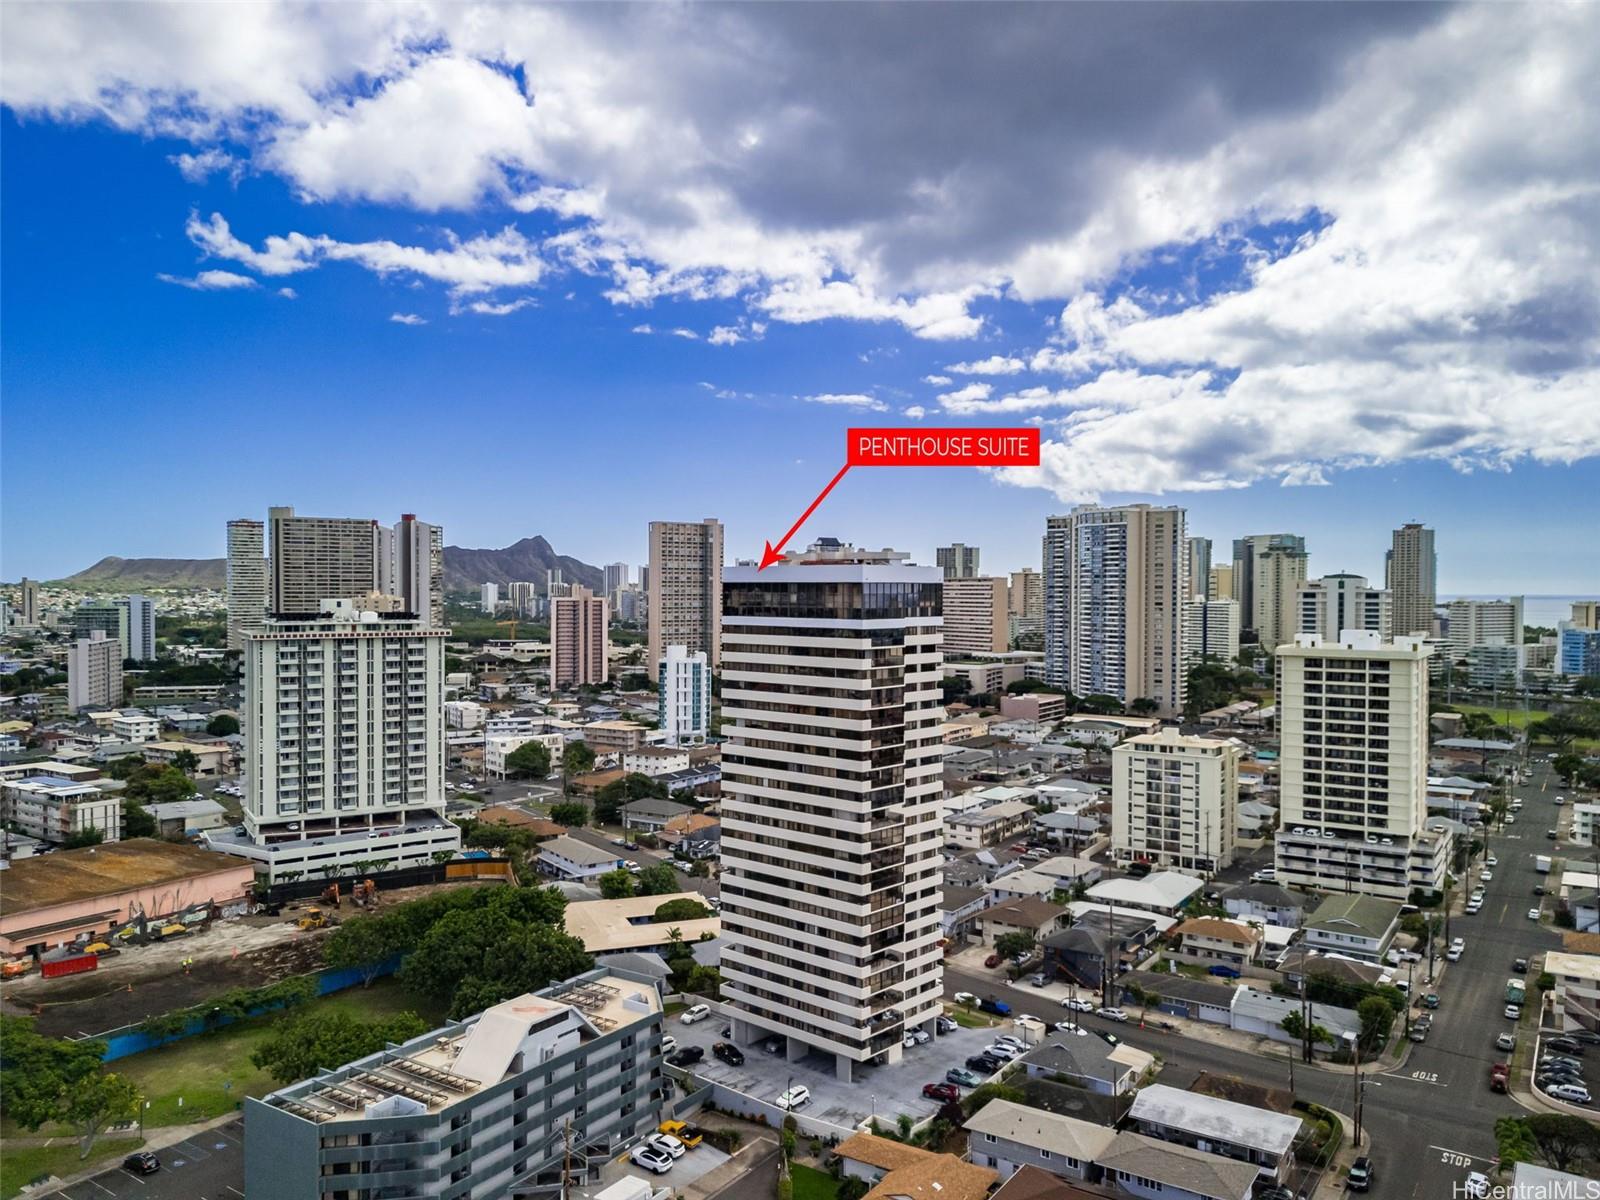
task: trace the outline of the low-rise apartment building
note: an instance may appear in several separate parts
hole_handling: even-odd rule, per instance
[[[1127,1116],[1134,1129],[1141,1133],[1169,1142],[1255,1165],[1264,1181],[1281,1182],[1292,1163],[1292,1146],[1301,1129],[1301,1118],[1162,1084],[1153,1084],[1138,1091]]]
[[[689,769],[691,761],[687,747],[683,748],[645,745],[623,753],[622,760],[622,769],[629,774],[637,773],[656,778]]]
[[[0,787],[0,819],[21,834],[52,844],[60,844],[91,829],[98,830],[104,842],[117,842],[123,834],[121,796],[90,783],[76,782],[53,775],[35,775],[9,780]]]
[[[1086,1182],[1097,1177],[1096,1163],[1111,1147],[1118,1136],[1116,1130],[1106,1126],[997,1098],[986,1104],[965,1123],[972,1162],[995,1170],[1004,1182],[1024,1166],[1034,1166],[1065,1178]]]
[[[176,763],[181,755],[190,755],[195,760],[190,772],[193,778],[215,778],[231,772],[235,755],[232,747],[226,743],[211,743],[176,741],[151,741],[143,744],[138,752],[147,763],[169,765]]]
[[[1262,943],[1262,933],[1246,924],[1207,917],[1187,919],[1171,929],[1169,934],[1178,938],[1180,943],[1171,955],[1178,960],[1207,966],[1222,965],[1240,968],[1257,960]]]
[[[504,779],[507,774],[506,759],[523,746],[532,743],[541,744],[550,752],[553,767],[559,765],[564,745],[564,739],[560,733],[504,733],[484,736],[483,746],[483,765],[486,778]]]
[[[613,852],[595,846],[568,835],[561,835],[539,844],[538,865],[541,871],[559,878],[577,881],[593,880],[610,871],[626,867],[626,861]]]
[[[601,720],[580,726],[578,730],[586,744],[598,755],[608,752],[624,753],[636,749],[645,744],[647,731],[645,727],[626,720]]]
[[[1544,970],[1554,978],[1555,986],[1552,992],[1552,1003],[1568,1029],[1579,1027],[1600,1033],[1600,956],[1550,951],[1545,955]]]
[[[1008,800],[948,816],[945,821],[945,836],[948,843],[971,849],[995,845],[1026,832],[1031,826],[1037,811],[1032,803],[1022,800]]]
[[[121,740],[132,743],[155,741],[160,736],[161,722],[156,716],[137,709],[119,711],[113,718],[111,724],[113,733]]]
[[[1399,905],[1358,894],[1327,896],[1305,922],[1303,942],[1307,949],[1347,956],[1374,963],[1382,961],[1399,926]]]
[[[560,1194],[564,1170],[578,1186],[598,1181],[602,1167],[655,1127],[661,1116],[662,1005],[655,983],[627,971],[598,969],[540,992],[505,1001],[475,1016],[245,1103],[245,1182],[252,1200],[297,1200],[378,1195],[398,1200],[479,1200],[542,1192]]]

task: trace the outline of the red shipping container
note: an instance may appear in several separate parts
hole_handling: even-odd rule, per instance
[[[97,969],[99,959],[94,955],[85,954],[77,956],[52,960],[46,959],[41,962],[41,975],[45,978],[50,978],[80,973]]]

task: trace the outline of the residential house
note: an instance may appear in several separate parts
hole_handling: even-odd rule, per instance
[[[157,823],[161,837],[170,839],[181,838],[206,830],[219,828],[228,823],[226,811],[220,803],[210,799],[200,799],[145,805],[145,810]]]
[[[1029,1167],[1081,1182],[1096,1182],[1099,1178],[1098,1159],[1112,1147],[1119,1135],[1114,1129],[1070,1116],[1060,1115],[998,1098],[986,1104],[965,1122],[970,1157],[975,1164],[995,1170],[1002,1181]],[[1091,1036],[1087,1040],[1106,1045],[1100,1038]]]
[[[1113,905],[1120,909],[1131,908],[1170,917],[1177,915],[1204,886],[1203,881],[1193,876],[1173,871],[1155,871],[1141,879],[1128,877],[1105,880],[1089,888],[1086,894],[1090,900]]]
[[[1043,874],[1032,868],[1024,868],[999,876],[988,884],[988,889],[996,903],[1021,898],[1047,899],[1063,889],[1061,884],[1054,878]]]
[[[1033,897],[1022,897],[994,904],[982,910],[974,919],[974,929],[978,939],[993,946],[1001,936],[1013,933],[1027,933],[1039,944],[1065,925],[1069,913],[1066,908]]]
[[[1358,893],[1327,895],[1303,925],[1305,946],[1309,949],[1340,954],[1376,963],[1382,961],[1399,926],[1400,905]]]
[[[981,887],[952,886],[947,884],[941,888],[941,931],[944,937],[951,938],[964,935],[971,930],[974,918],[992,901],[992,894]]]
[[[1069,980],[1082,987],[1100,990],[1108,959],[1114,966],[1113,975],[1120,973],[1124,966],[1135,961],[1158,932],[1156,920],[1150,914],[1120,911],[1089,921],[1082,921],[1045,939],[1043,970],[1053,978]]]
[[[1301,1118],[1155,1083],[1138,1091],[1127,1116],[1132,1128],[1139,1133],[1204,1152],[1254,1164],[1265,1183],[1283,1182],[1293,1162],[1292,1147],[1302,1128]]]
[[[232,746],[223,740],[205,742],[193,741],[152,741],[139,744],[138,751],[148,764],[172,764],[183,754],[193,755],[197,763],[190,773],[193,778],[214,778],[231,773],[234,755]]]
[[[1562,1027],[1568,1029],[1579,1027],[1593,1031],[1600,1031],[1600,955],[1548,951],[1545,956],[1544,970],[1554,977],[1555,985],[1552,994],[1552,1002],[1564,1023]]]
[[[1237,1031],[1257,1034],[1282,1043],[1292,1043],[1296,1041],[1282,1026],[1283,1019],[1292,1013],[1299,1014],[1303,1005],[1300,999],[1242,986],[1236,987],[1230,1015],[1230,1027]],[[1338,1042],[1349,1043],[1359,1035],[1360,1022],[1355,1010],[1312,1002],[1309,1006],[1312,1024],[1323,1026]],[[1332,1050],[1333,1046],[1322,1044],[1313,1048],[1317,1050]]]
[[[710,854],[714,854],[720,841],[721,826],[718,818],[701,813],[687,812],[670,818],[661,829],[659,836],[662,842],[669,847],[690,846],[699,843],[712,843]],[[697,855],[704,858],[710,855]],[[698,857],[692,853],[689,857]]]
[[[1123,1132],[1099,1160],[1106,1181],[1121,1193],[1147,1200],[1244,1200],[1252,1194],[1258,1174],[1254,1165],[1171,1144],[1138,1133]]]
[[[935,1152],[867,1133],[857,1133],[835,1148],[843,1175],[872,1184],[863,1200],[982,1200],[996,1181],[996,1172],[947,1153]]]
[[[1168,933],[1178,939],[1178,945],[1171,953],[1175,959],[1200,965],[1224,965],[1238,969],[1255,962],[1259,954],[1263,939],[1260,931],[1246,924],[1209,917],[1187,919],[1171,929]]]
[[[688,806],[674,801],[653,797],[646,797],[624,804],[621,809],[624,829],[658,834],[673,819],[691,814],[694,810]]]
[[[963,848],[974,848],[997,845],[1026,832],[1030,827],[1036,814],[1035,806],[1027,800],[1008,800],[946,816],[945,823],[946,841]]]
[[[1244,883],[1223,893],[1222,904],[1230,916],[1242,920],[1297,928],[1302,924],[1307,904],[1306,896],[1270,883]]]
[[[1020,1061],[1024,1073],[1030,1078],[1060,1081],[1100,1095],[1126,1096],[1154,1063],[1153,1055],[1123,1043],[1114,1046],[1087,1030],[1079,1028],[1073,1031],[1053,1031],[1046,1035],[1048,1040],[1028,1051]]]
[[[1023,1166],[1010,1176],[993,1195],[991,1200],[1105,1200],[1103,1192],[1093,1192],[1074,1185],[1057,1175],[1035,1166]]]
[[[568,835],[561,835],[540,844],[537,862],[541,871],[564,879],[582,881],[593,880],[613,870],[624,868],[626,862],[612,851],[597,847]]]
[[[1231,1023],[1232,1006],[1236,988],[1220,981],[1194,979],[1178,973],[1134,971],[1122,976],[1118,981],[1118,1003],[1127,1007],[1141,1007],[1146,1004],[1156,1011],[1228,1027]]]

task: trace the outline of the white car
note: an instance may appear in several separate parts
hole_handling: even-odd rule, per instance
[[[1587,1088],[1580,1084],[1554,1084],[1544,1089],[1547,1095],[1566,1102],[1582,1105],[1588,1105],[1591,1101],[1591,1096]]]
[[[1025,1040],[1015,1035],[1007,1034],[1002,1034],[995,1037],[995,1043],[1001,1045],[1006,1045],[1015,1047],[1019,1049],[1025,1050],[1028,1044]]]
[[[983,1052],[1002,1061],[1010,1061],[1021,1056],[1025,1052],[1020,1048],[1010,1044],[997,1042],[986,1047]]]
[[[1457,962],[1462,958],[1463,950],[1461,947],[1451,946],[1446,952],[1445,956],[1448,962]]]
[[[1513,1033],[1503,1032],[1497,1036],[1495,1044],[1497,1049],[1508,1051],[1513,1050],[1515,1046],[1515,1037]]]
[[[911,1031],[911,1036],[917,1044],[926,1044],[932,1040],[932,1036],[926,1029],[918,1028]]]
[[[670,1055],[679,1047],[674,1036],[668,1034],[663,1037],[661,1047],[662,1055]]]
[[[1490,1184],[1487,1176],[1479,1172],[1470,1172],[1464,1184],[1464,1193],[1475,1200],[1481,1200],[1488,1195]]]
[[[1276,878],[1275,868],[1263,868],[1252,873],[1251,878],[1252,882],[1262,883],[1275,882]]]
[[[1515,1021],[1520,1019],[1521,1009],[1519,1005],[1513,1004],[1507,1004],[1503,1011],[1503,1015],[1508,1019]]]
[[[809,1089],[802,1085],[796,1085],[781,1093],[777,1100],[777,1106],[782,1109],[793,1110],[801,1107],[810,1101]]]
[[[1480,871],[1479,878],[1484,882],[1492,881],[1493,877],[1493,871],[1486,868]]]
[[[1039,1019],[1028,1014],[1019,1014],[1013,1018],[1013,1024],[1020,1028],[1036,1027],[1042,1030],[1044,1023]]]
[[[1527,915],[1530,920],[1536,921],[1540,920],[1541,914],[1541,909],[1538,907],[1531,907],[1528,911]]]
[[[670,1135],[657,1133],[647,1138],[645,1144],[667,1155],[674,1160],[681,1158],[687,1148],[679,1139]]]
[[[1082,1013],[1092,1013],[1097,1006],[1090,1000],[1076,997],[1070,997],[1062,1001],[1062,1005],[1069,1010]]]
[[[686,1025],[695,1023],[711,1016],[711,1011],[708,1005],[702,1004],[696,1004],[684,1010],[680,1017],[681,1023]]]
[[[673,1162],[670,1156],[649,1144],[642,1144],[633,1149],[629,1159],[635,1164],[655,1174],[663,1174],[671,1169]]]
[[[1118,1008],[1112,1007],[1102,1007],[1094,1010],[1096,1016],[1119,1023],[1126,1023],[1128,1018],[1125,1012]]]
[[[1088,1031],[1081,1026],[1070,1021],[1062,1020],[1054,1023],[1052,1027],[1056,1032],[1074,1032],[1081,1036],[1087,1036]]]
[[[953,1002],[960,1005],[971,1004],[976,1004],[978,999],[975,994],[964,991],[957,991],[952,997]]]
[[[1494,867],[1498,865],[1498,857],[1491,853],[1485,860],[1488,867]]]

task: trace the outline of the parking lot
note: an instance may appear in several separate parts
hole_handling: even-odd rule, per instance
[[[1012,1029],[959,1029],[902,1052],[902,1060],[896,1064],[857,1068],[855,1081],[846,1083],[836,1079],[833,1057],[814,1053],[792,1064],[782,1054],[772,1055],[756,1044],[739,1046],[746,1056],[743,1066],[733,1067],[711,1055],[714,1042],[729,1040],[721,1033],[728,1021],[715,1015],[687,1027],[674,1017],[665,1025],[680,1047],[697,1046],[705,1050],[705,1058],[690,1069],[697,1078],[712,1081],[771,1105],[790,1086],[805,1085],[813,1097],[803,1110],[807,1116],[849,1130],[874,1116],[891,1125],[904,1113],[919,1121],[937,1111],[940,1102],[922,1096],[924,1084],[943,1082],[948,1068],[964,1066],[967,1058],[980,1052],[998,1034]]]
[[[197,1134],[185,1141],[155,1151],[161,1170],[149,1175],[136,1175],[118,1166],[68,1187],[31,1192],[29,1197],[43,1197],[47,1200],[106,1200],[107,1196],[141,1200],[230,1200],[244,1196],[243,1126],[241,1120]]]
[[[650,1183],[653,1188],[670,1187],[676,1193],[681,1193],[699,1180],[727,1162],[730,1155],[703,1142],[699,1147],[686,1150],[673,1164],[672,1169],[660,1176],[632,1163],[626,1155],[620,1158],[609,1168],[602,1172],[602,1183],[607,1185],[623,1177],[637,1177]]]

